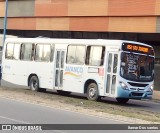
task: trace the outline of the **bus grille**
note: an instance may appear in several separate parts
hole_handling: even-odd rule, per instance
[[[149,85],[147,84],[143,84],[131,82],[128,82],[128,84],[130,84],[132,86],[141,87],[145,87]]]
[[[139,89],[135,88],[130,88],[130,90],[136,91],[136,90],[140,91],[144,91],[146,89],[142,88],[137,88]]]

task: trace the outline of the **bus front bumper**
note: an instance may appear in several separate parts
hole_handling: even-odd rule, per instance
[[[153,92],[151,91],[137,91],[125,90],[120,87],[119,87],[117,91],[117,98],[122,98],[137,99],[152,99],[152,96]]]

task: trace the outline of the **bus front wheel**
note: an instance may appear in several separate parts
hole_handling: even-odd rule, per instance
[[[96,83],[90,83],[87,88],[87,99],[89,100],[96,101],[100,100],[100,97],[98,92],[98,88]]]
[[[38,91],[39,89],[39,81],[37,76],[32,76],[30,79],[29,83],[30,89],[34,91]]]
[[[130,100],[127,98],[117,98],[115,99],[119,102],[117,103],[124,104],[126,103]]]

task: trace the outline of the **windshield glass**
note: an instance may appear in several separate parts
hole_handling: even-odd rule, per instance
[[[137,54],[129,53],[122,52],[121,57],[121,64],[120,75],[124,78],[129,80],[147,82],[148,81],[152,81],[154,76],[154,58],[146,55],[141,55]]]

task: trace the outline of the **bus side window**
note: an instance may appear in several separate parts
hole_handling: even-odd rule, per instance
[[[103,65],[104,61],[105,51],[105,47],[103,46],[88,46],[87,49],[86,58],[86,62],[85,60],[86,65],[101,66]]]
[[[67,63],[70,64],[75,64],[75,58],[76,46],[69,45],[68,47],[67,54]]]
[[[51,51],[51,46],[49,45],[44,45],[43,48],[43,56],[42,60],[48,62],[50,61]]]
[[[32,60],[34,47],[34,44],[30,43],[22,43],[21,45],[20,58],[22,60]]]
[[[5,58],[8,59],[13,59],[14,53],[14,43],[7,43],[6,48]]]
[[[20,44],[14,44],[14,50],[13,59],[19,60],[17,59],[19,59],[20,51]]]
[[[83,65],[85,60],[85,46],[80,45],[72,46],[74,45],[69,45],[68,48],[67,57],[67,61],[65,61],[69,64]]]
[[[42,61],[42,58],[43,46],[42,44],[37,44],[36,47],[35,56],[35,60],[38,61]]]
[[[51,45],[49,44],[37,44],[36,46],[35,55],[35,59],[36,61],[49,62],[51,59]]]

